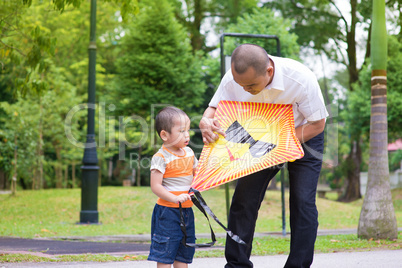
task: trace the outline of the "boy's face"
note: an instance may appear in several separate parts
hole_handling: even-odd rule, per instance
[[[165,134],[163,138],[165,147],[170,148],[177,150],[184,147],[188,145],[190,140],[189,136],[190,124],[190,119],[186,116],[181,115],[173,120],[174,124],[170,132],[165,131]]]

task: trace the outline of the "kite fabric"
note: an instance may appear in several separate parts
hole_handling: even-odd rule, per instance
[[[282,163],[302,158],[304,154],[302,147],[295,134],[292,104],[278,104],[230,101],[220,101],[215,113],[215,117],[225,131],[226,137],[219,135],[219,139],[215,142],[204,146],[200,157],[191,188],[201,192],[250,174]]]

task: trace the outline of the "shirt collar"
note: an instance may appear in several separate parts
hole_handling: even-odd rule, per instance
[[[267,89],[274,89],[284,91],[283,71],[280,66],[278,62],[278,57],[268,55],[270,59],[274,62],[274,75],[273,79],[270,84],[265,88]]]

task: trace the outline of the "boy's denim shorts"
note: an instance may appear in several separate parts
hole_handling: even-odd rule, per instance
[[[179,208],[173,208],[161,206],[156,204],[153,212],[151,230],[152,240],[148,260],[168,264],[172,264],[176,261],[187,263],[192,263],[193,257],[195,252],[195,248],[183,246],[182,242],[183,234],[180,227],[180,213]],[[195,233],[194,216],[192,208],[183,208],[183,213],[186,226],[187,236],[187,243],[195,243]]]

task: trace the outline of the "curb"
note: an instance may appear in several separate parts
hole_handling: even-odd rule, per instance
[[[137,235],[121,235],[99,236],[71,236],[49,237],[42,238],[40,239],[57,240],[80,241],[103,242],[124,242],[128,243],[141,242],[151,242],[151,234],[139,234]],[[329,230],[318,230],[317,236],[330,235],[355,234],[357,235],[357,229],[331,229]],[[258,233],[254,233],[254,237],[263,237],[270,236],[279,237],[283,237],[282,232],[262,232]],[[206,233],[196,234],[197,238],[210,238],[210,234]],[[217,233],[214,235],[218,238],[225,238],[227,233]],[[290,232],[286,232],[286,237],[290,237]],[[399,231],[402,231],[402,228],[399,228]]]

